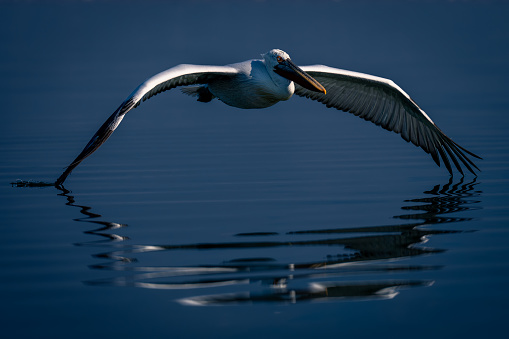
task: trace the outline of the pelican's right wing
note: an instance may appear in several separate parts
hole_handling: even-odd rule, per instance
[[[476,165],[468,158],[467,154],[476,158],[480,158],[457,144],[440,130],[425,112],[398,86],[391,80],[365,74],[319,65],[300,67],[307,73],[323,85],[328,93],[325,94],[308,90],[296,84],[295,89],[295,94],[321,102],[326,105],[353,114],[382,127],[387,130],[401,134],[402,138],[422,148],[426,153],[430,153],[435,162],[440,166],[440,156],[452,176],[452,169],[449,159],[453,162],[458,171],[463,174],[459,161],[471,172],[475,174],[472,167],[478,169]]]
[[[190,65],[179,65],[157,74],[148,79],[135,89],[99,129],[94,135],[82,151],[70,165],[65,170],[60,177],[56,180],[55,185],[62,185],[72,170],[101,146],[111,135],[118,126],[127,112],[138,106],[141,102],[146,100],[153,96],[176,87],[197,84],[206,84],[211,80],[223,77],[232,77],[239,73],[236,68],[225,66],[212,66]]]

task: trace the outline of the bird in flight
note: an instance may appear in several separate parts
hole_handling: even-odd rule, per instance
[[[224,66],[211,66],[182,64],[171,68],[149,78],[136,88],[104,123],[94,135],[82,151],[55,182],[57,186],[62,185],[73,169],[94,152],[108,139],[127,113],[152,96],[182,85],[183,93],[196,97],[198,101],[209,102],[216,98],[228,105],[244,109],[265,108],[289,99],[295,94],[323,103],[328,107],[351,113],[386,129],[400,134],[404,140],[422,148],[425,152],[431,155],[436,164],[440,167],[440,157],[451,176],[453,172],[451,162],[463,176],[462,165],[475,175],[474,169],[480,170],[469,157],[481,158],[457,144],[440,130],[425,112],[398,86],[391,80],[370,75],[319,65],[297,67],[287,53],[278,49],[274,49],[262,55],[262,59],[251,60]]]

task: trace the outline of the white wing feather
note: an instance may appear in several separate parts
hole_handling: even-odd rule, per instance
[[[234,76],[238,73],[237,69],[227,66],[214,66],[186,65],[179,65],[157,74],[145,81],[135,89],[97,131],[83,150],[67,168],[57,180],[55,185],[62,185],[73,169],[102,145],[111,135],[121,122],[125,114],[147,99],[164,91],[180,86],[206,83],[212,79],[220,77],[229,77]]]
[[[461,174],[463,174],[458,158],[470,172],[475,173],[472,168],[480,169],[469,159],[465,153],[476,158],[480,158],[457,144],[440,130],[426,113],[398,86],[393,81],[375,76],[318,65],[300,67],[307,73],[323,85],[326,89],[326,94],[310,91],[296,84],[295,94],[321,102],[330,107],[350,113],[372,122],[387,130],[401,134],[402,138],[422,148],[425,152],[430,154],[439,167],[441,157],[448,171],[452,174],[452,169],[449,158]]]

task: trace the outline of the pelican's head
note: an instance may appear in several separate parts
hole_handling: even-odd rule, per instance
[[[272,69],[277,74],[291,81],[292,81],[309,90],[326,94],[325,88],[316,80],[292,62],[289,55],[284,51],[277,49],[272,49],[272,50],[264,54],[263,55],[268,70]]]

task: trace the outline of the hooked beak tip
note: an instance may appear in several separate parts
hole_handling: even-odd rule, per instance
[[[324,86],[314,79],[313,78],[314,82],[313,84],[314,86],[314,91],[324,93],[322,94],[326,95],[326,90]]]

